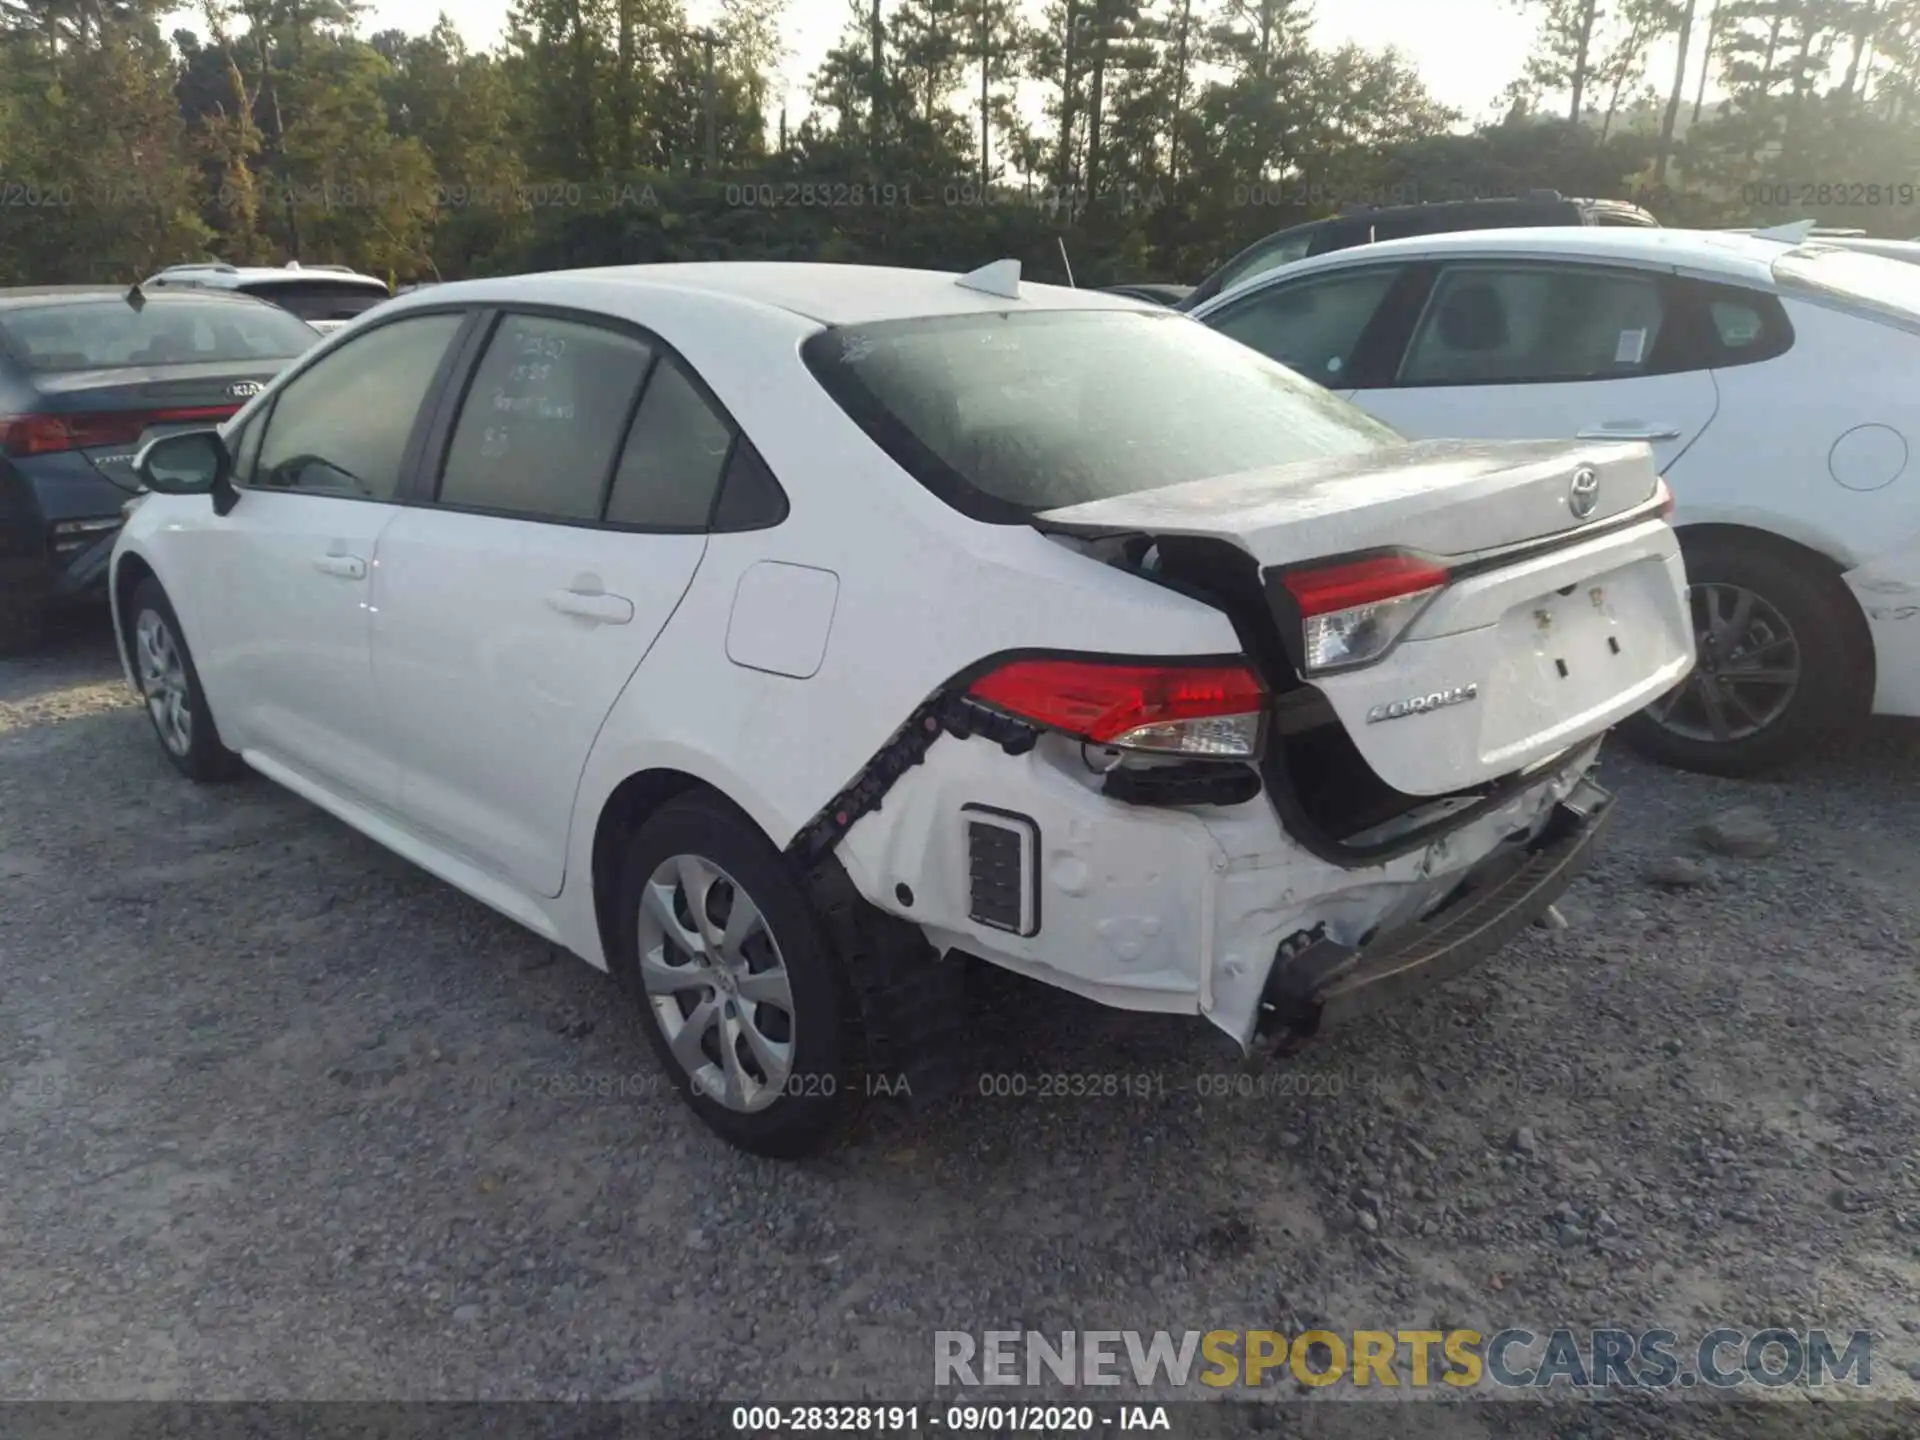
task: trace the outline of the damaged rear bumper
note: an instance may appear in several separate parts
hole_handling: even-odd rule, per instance
[[[1260,1033],[1288,1038],[1313,1034],[1460,974],[1496,954],[1545,913],[1591,856],[1612,815],[1613,796],[1584,777],[1553,809],[1542,829],[1527,842],[1498,850],[1472,868],[1438,910],[1353,947],[1322,937],[1276,957],[1262,999]]]

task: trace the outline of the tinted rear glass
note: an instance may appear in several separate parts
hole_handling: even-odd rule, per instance
[[[0,340],[27,370],[42,373],[207,362],[247,363],[285,359],[300,354],[321,338],[294,315],[269,306],[225,301],[151,297],[139,310],[118,298],[0,310]]]
[[[245,292],[279,305],[305,320],[348,320],[356,317],[389,298],[385,291],[366,285],[308,280],[294,283],[276,281],[251,284],[241,287]]]
[[[981,519],[1012,522],[1048,509],[1190,481],[1401,444],[1395,432],[1280,364],[1186,317],[1169,313],[1077,310],[944,317],[826,330],[808,342],[803,353],[816,377],[873,439],[917,479],[959,510]]]

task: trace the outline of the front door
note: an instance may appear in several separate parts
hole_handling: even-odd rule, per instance
[[[227,516],[210,513],[182,541],[184,559],[174,584],[186,592],[182,620],[213,710],[227,744],[281,763],[332,791],[387,807],[396,793],[397,772],[373,691],[370,655],[371,590],[381,535],[400,510],[397,494],[411,435],[464,318],[459,312],[397,319],[360,336],[290,379],[267,413],[237,437],[239,501]]]

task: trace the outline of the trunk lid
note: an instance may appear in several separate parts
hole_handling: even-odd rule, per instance
[[[1430,441],[1197,481],[1046,511],[1034,521],[1043,530],[1087,536],[1124,533],[1223,538],[1250,552],[1263,566],[1280,566],[1385,547],[1405,547],[1448,558],[1469,556],[1600,524],[1651,500],[1658,479],[1641,443],[1580,444],[1563,441],[1448,441]],[[1574,477],[1584,467],[1594,470],[1594,508],[1584,517],[1574,511]]]
[[[40,395],[36,409],[44,414],[89,419],[81,433],[103,433],[109,437],[98,444],[83,444],[79,451],[105,479],[125,492],[140,488],[131,463],[143,444],[166,433],[221,424],[270,382],[287,361],[260,361],[249,364],[226,361],[55,373],[34,376]]]
[[[1226,542],[1250,554],[1260,570],[1265,614],[1306,683],[1324,695],[1357,751],[1380,780],[1408,796],[1440,796],[1481,786],[1530,768],[1611,727],[1676,685],[1693,665],[1693,644],[1677,538],[1659,514],[1652,454],[1644,444],[1585,445],[1557,442],[1431,442],[1163,488],[1045,512],[1033,521],[1043,531],[1082,537],[1200,538]],[[1304,623],[1287,577],[1393,551],[1415,552],[1443,572],[1430,597],[1409,605],[1378,657],[1317,672],[1305,663]]]

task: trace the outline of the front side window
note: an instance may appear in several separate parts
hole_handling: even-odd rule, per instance
[[[475,373],[451,438],[437,497],[447,506],[537,518],[585,522],[598,521],[616,453],[654,354],[650,346],[631,336],[601,327],[543,316],[508,315],[500,322]]]
[[[1223,274],[1219,289],[1224,290],[1242,284],[1255,277],[1306,257],[1313,240],[1313,231],[1269,242]]]
[[[386,501],[397,493],[407,446],[424,401],[465,318],[457,312],[400,319],[352,339],[291,379],[275,398],[249,481],[253,486]]]
[[[1651,274],[1544,265],[1504,265],[1488,263],[1451,267],[1442,273],[1413,336],[1398,380],[1401,385],[1456,385],[1601,380],[1647,374],[1666,318],[1659,280]]]
[[[811,371],[839,404],[902,468],[952,506],[978,519],[1014,524],[1044,510],[1201,479],[1362,452],[1404,442],[1395,432],[1284,366],[1182,314],[1088,309],[957,315],[829,329],[810,339],[802,350]]]
[[[264,364],[289,360],[317,343],[318,335],[295,317],[277,308],[217,297],[155,295],[136,306],[118,297],[10,308],[0,314],[0,341],[29,372],[52,373],[197,363]]]
[[[1373,267],[1292,283],[1266,290],[1206,320],[1213,327],[1329,388],[1344,388],[1358,344],[1401,271],[1394,267]]]

